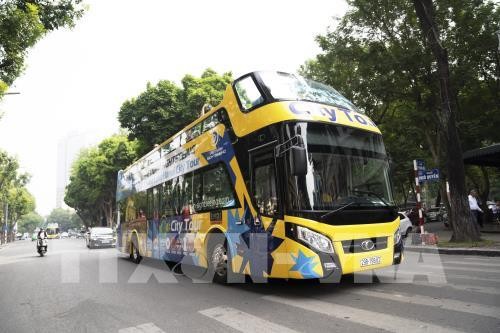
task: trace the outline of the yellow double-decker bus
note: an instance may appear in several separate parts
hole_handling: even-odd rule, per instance
[[[379,129],[370,119],[333,88],[289,73],[266,71],[250,73],[239,78],[227,87],[222,102],[123,171],[119,171],[117,184],[118,248],[138,263],[143,256],[202,267],[217,281],[226,281],[233,276],[249,275],[253,278],[336,279],[341,275],[400,263],[403,256],[403,244],[399,231],[399,218],[392,198],[388,159]]]
[[[49,223],[46,228],[47,236],[47,238],[52,239],[59,239],[60,237],[60,232],[59,228],[58,223]]]

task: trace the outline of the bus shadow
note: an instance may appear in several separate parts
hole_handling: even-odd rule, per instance
[[[186,286],[195,285],[199,288],[216,288],[223,292],[224,289],[233,291],[237,290],[265,296],[269,294],[294,297],[313,297],[323,295],[333,295],[355,289],[360,288],[366,288],[370,286],[379,284],[380,282],[374,274],[372,283],[361,283],[357,281],[353,274],[342,276],[339,281],[332,282],[315,279],[306,279],[302,280],[290,279],[263,279],[254,281],[248,276],[237,276],[237,283],[233,283],[221,284],[212,282],[210,278],[206,276],[206,270],[191,266],[181,268],[169,266],[162,260],[149,258],[144,258],[139,265],[150,269],[161,270],[166,273],[174,276],[178,283]],[[119,256],[119,262],[126,266],[138,267],[139,266],[130,261],[129,256]],[[133,272],[129,269],[127,275]]]

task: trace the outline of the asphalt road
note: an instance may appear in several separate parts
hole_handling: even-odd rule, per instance
[[[224,286],[172,274],[161,261],[145,260],[139,265],[135,265],[112,249],[87,250],[82,240],[50,240],[48,256],[41,258],[36,254],[34,241],[19,241],[0,249],[0,332],[240,332],[383,332],[500,332],[500,258],[474,257],[426,254],[421,256],[407,252],[406,263],[398,268],[397,273],[392,269],[377,273],[378,279],[371,283],[359,283],[373,280],[372,273],[347,277],[339,284],[323,284],[315,282],[297,282],[275,281],[263,284],[240,284]]]

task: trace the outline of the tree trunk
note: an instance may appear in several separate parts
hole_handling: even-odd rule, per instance
[[[462,155],[462,151],[457,129],[455,115],[456,114],[455,107],[451,100],[451,89],[448,58],[447,51],[441,44],[439,33],[434,18],[434,9],[432,0],[413,0],[417,16],[423,33],[424,41],[427,40],[430,46],[437,63],[440,85],[441,110],[439,110],[437,115],[446,153],[446,160],[447,172],[450,188],[450,194],[451,216],[453,231],[451,241],[473,241],[481,239],[478,227],[474,222],[472,217],[466,196],[465,177],[465,173]]]

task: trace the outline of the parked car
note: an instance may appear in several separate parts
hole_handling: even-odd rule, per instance
[[[413,226],[411,221],[407,215],[403,212],[398,212],[398,213],[400,220],[400,224],[399,229],[402,236],[406,238],[411,231],[413,230]]]
[[[426,212],[426,217],[427,221],[425,222],[442,222],[444,219],[444,214],[446,213],[446,209],[442,206],[438,206],[440,207],[433,207],[429,208]]]
[[[60,237],[62,238],[60,239],[68,238],[69,236],[68,232],[62,232]]]
[[[113,230],[111,228],[103,227],[95,227],[91,229],[87,239],[86,240],[87,247],[91,249],[97,247],[114,247],[116,240]]]

